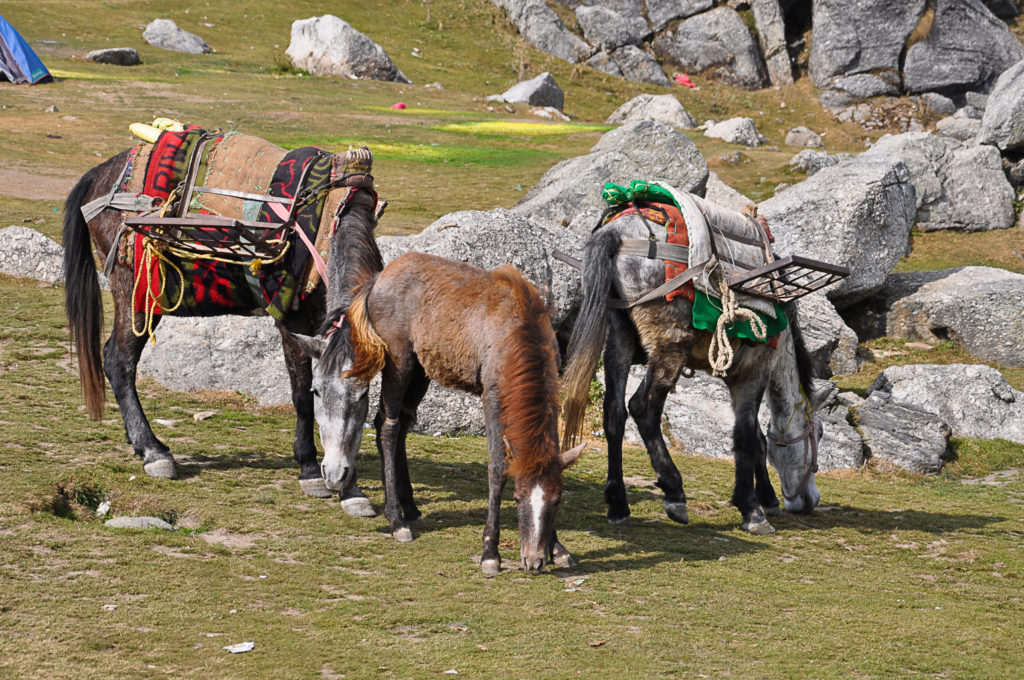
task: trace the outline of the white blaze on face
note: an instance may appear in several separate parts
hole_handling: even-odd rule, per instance
[[[541,527],[542,515],[544,508],[544,490],[538,482],[534,487],[530,497],[530,508],[532,513],[533,527],[533,532],[535,537],[541,536]]]

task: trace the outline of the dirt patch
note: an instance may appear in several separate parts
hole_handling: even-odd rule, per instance
[[[57,200],[66,198],[77,180],[77,176],[70,175],[59,177],[35,174],[22,169],[9,168],[0,168],[0,194],[18,198],[40,200]]]
[[[266,537],[258,534],[242,534],[230,532],[225,529],[215,529],[215,530],[198,535],[208,543],[214,545],[218,545],[232,549],[239,549],[243,550],[251,548],[258,542]]]

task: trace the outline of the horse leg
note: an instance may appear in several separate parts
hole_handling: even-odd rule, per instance
[[[314,441],[314,398],[311,391],[312,379],[312,361],[302,350],[289,331],[278,323],[291,386],[291,395],[296,414],[296,425],[293,446],[293,455],[300,467],[299,482],[302,491],[307,495],[320,498],[330,498],[333,492],[326,487],[317,460],[317,452]]]
[[[415,421],[417,407],[425,395],[430,383],[421,365],[417,364],[403,402],[399,425],[398,447],[396,453],[396,469],[398,489],[401,494],[400,502],[406,522],[419,526],[424,524],[421,513],[415,504],[408,467],[406,444],[406,438],[410,427]]]
[[[131,327],[132,303],[130,298],[125,304],[115,305],[115,317],[114,328],[103,349],[104,370],[120,409],[125,429],[127,442],[132,446],[136,454],[142,458],[146,474],[153,477],[172,479],[177,477],[175,463],[169,448],[158,439],[151,428],[140,403],[136,386],[137,366],[139,358],[148,338],[136,336]],[[155,317],[154,324],[158,323],[160,317]]]
[[[768,474],[765,442],[762,434],[758,432],[760,436],[760,447],[761,451],[756,463],[754,472],[755,488],[756,497],[764,512],[768,516],[781,516],[782,508]]]
[[[501,559],[498,549],[500,527],[499,522],[499,515],[502,493],[507,477],[506,449],[503,432],[500,421],[500,409],[495,395],[485,390],[483,397],[483,403],[489,451],[488,480],[489,491],[487,517],[483,537],[483,547],[480,566],[485,574],[492,575],[500,572]]]
[[[608,507],[607,515],[609,523],[616,525],[630,523],[630,512],[623,478],[622,461],[622,445],[627,414],[625,402],[625,392],[632,357],[636,349],[632,329],[624,313],[618,310],[610,315],[610,325],[603,360],[605,375],[605,392],[603,402],[603,425],[607,441],[608,457],[607,477],[603,496]]]
[[[726,381],[732,394],[735,417],[733,438],[735,465],[735,483],[732,502],[740,511],[743,519],[742,528],[756,535],[772,534],[776,531],[767,520],[760,501],[755,493],[755,476],[761,476],[760,468],[764,470],[763,475],[767,482],[767,471],[765,465],[766,451],[757,416],[765,385],[749,381],[743,382]]]
[[[409,382],[407,375],[402,375],[394,365],[388,364],[381,373],[381,397],[380,410],[375,420],[377,434],[378,448],[381,454],[382,475],[385,497],[384,513],[390,524],[394,538],[400,542],[409,542],[413,540],[413,534],[403,515],[401,484],[400,479],[408,479],[408,472],[401,463],[406,460],[399,457],[399,450],[404,448],[404,437],[401,426],[402,407]]]
[[[651,354],[647,373],[641,386],[629,401],[629,411],[637,425],[657,477],[656,485],[664,492],[663,505],[670,519],[683,524],[689,523],[687,503],[680,474],[667,449],[662,431],[662,416],[667,395],[674,386],[683,366],[683,359],[689,352],[671,351]]]

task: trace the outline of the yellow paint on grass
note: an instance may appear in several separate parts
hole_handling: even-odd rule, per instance
[[[439,130],[474,134],[533,136],[553,136],[592,132],[603,132],[613,128],[614,126],[567,123],[556,123],[513,121],[479,121],[481,122],[452,123],[434,128]]]

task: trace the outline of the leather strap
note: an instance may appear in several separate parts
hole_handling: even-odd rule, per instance
[[[677,262],[689,262],[689,247],[684,245],[644,239],[623,239],[618,254],[623,255],[631,255],[645,257],[649,259],[656,259],[669,260]]]
[[[627,309],[650,301],[659,298],[680,287],[695,277],[704,272],[708,263],[702,263],[671,279],[656,288],[633,300],[627,300],[609,299],[606,306],[611,309]]]

